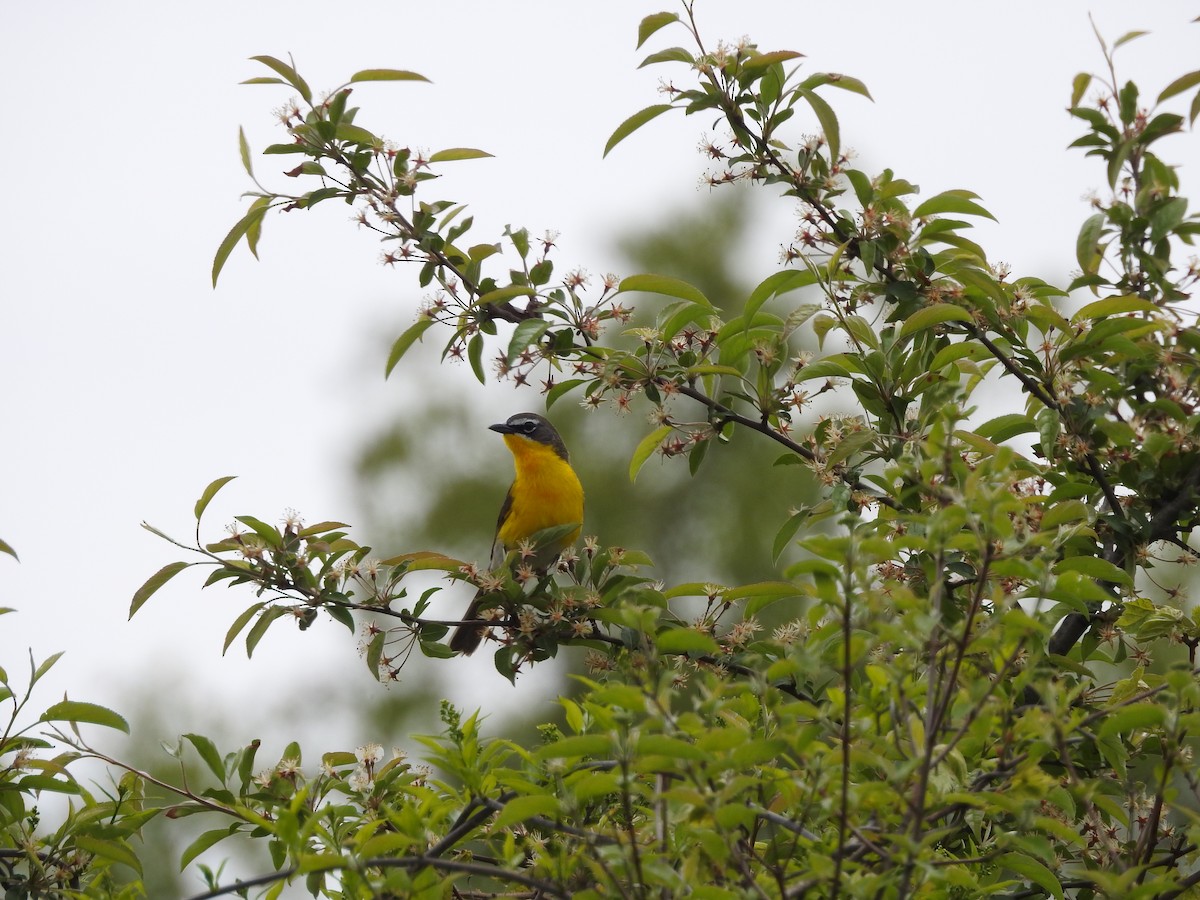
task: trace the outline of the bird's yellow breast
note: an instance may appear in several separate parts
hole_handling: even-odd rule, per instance
[[[582,523],[584,496],[581,483],[568,462],[559,456],[550,446],[513,434],[505,434],[504,439],[515,460],[515,478],[510,492],[511,506],[496,535],[504,548],[513,549],[521,542],[541,530],[571,523]],[[577,528],[552,549],[555,554],[577,540],[580,532]]]

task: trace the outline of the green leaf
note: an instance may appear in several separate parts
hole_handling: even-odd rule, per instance
[[[134,851],[123,841],[103,839],[83,834],[76,834],[73,841],[77,847],[87,853],[127,866],[141,876],[142,872],[140,860]]]
[[[245,136],[243,128],[239,126],[238,134],[240,155],[244,168],[249,176],[253,178],[253,173],[249,146]]]
[[[910,337],[919,332],[950,321],[967,322],[973,322],[971,314],[964,308],[948,303],[939,303],[923,308],[914,313],[905,320],[898,335],[902,339]]]
[[[252,605],[248,608],[236,619],[227,632],[222,650],[222,656],[226,653],[229,647],[238,634],[242,631],[246,624],[266,605],[266,602],[260,602]]]
[[[269,206],[265,204],[261,206],[253,205],[249,210],[231,229],[221,243],[215,254],[212,269],[212,282],[215,289],[220,272],[232,251],[242,237],[259,225]],[[256,248],[252,247],[250,251],[254,252]]]
[[[1044,514],[1040,523],[1040,530],[1047,531],[1055,529],[1065,524],[1075,522],[1085,522],[1090,518],[1091,510],[1086,504],[1077,499],[1067,499],[1053,504]]]
[[[710,759],[712,754],[696,744],[677,738],[661,734],[642,734],[637,741],[636,750],[637,755],[641,757],[654,756],[664,756],[674,760],[680,760],[684,759],[702,761]]]
[[[279,529],[266,523],[255,517],[247,515],[234,516],[234,519],[246,525],[270,547],[282,547],[282,537]]]
[[[493,157],[493,154],[483,150],[472,148],[450,148],[433,153],[429,159],[429,163],[435,163]]]
[[[498,304],[520,297],[531,297],[536,296],[536,291],[532,288],[522,285],[511,285],[482,294],[473,304],[478,306]]]
[[[1094,275],[1099,269],[1102,253],[1098,245],[1104,230],[1106,219],[1104,213],[1096,213],[1084,221],[1076,242],[1076,256],[1084,275]]]
[[[963,214],[980,216],[995,220],[994,216],[982,206],[974,202],[978,195],[966,190],[949,190],[936,195],[921,203],[912,213],[913,217],[921,217],[944,213]]]
[[[378,81],[416,81],[429,82],[430,80],[421,74],[411,71],[386,68],[374,68],[360,71],[351,76],[350,83]]]
[[[1073,80],[1070,108],[1078,107],[1080,101],[1084,95],[1092,80],[1092,76],[1087,73],[1078,73]]]
[[[189,733],[183,735],[194,747],[201,758],[220,783],[224,783],[226,775],[222,759],[214,743],[204,735]]]
[[[19,558],[16,551],[6,542],[2,539],[0,539],[0,553],[8,554],[19,561]]]
[[[1101,739],[1133,731],[1138,731],[1156,728],[1165,723],[1166,711],[1161,704],[1147,701],[1134,703],[1116,710],[1106,716],[1096,732]]]
[[[129,615],[130,619],[154,593],[177,574],[193,564],[179,561],[166,565],[148,579],[135,593],[132,599]]]
[[[564,381],[555,383],[553,387],[547,392],[546,401],[547,410],[559,399],[567,393],[582,385],[589,383],[590,379],[571,379]]]
[[[712,636],[691,628],[672,628],[658,634],[655,638],[655,642],[660,653],[666,654],[675,653],[687,653],[692,652],[704,654],[716,654],[720,652],[720,647]]]
[[[40,722],[62,722],[95,724],[115,729],[130,734],[129,726],[125,719],[111,709],[95,704],[77,701],[64,700],[49,707],[40,717]]]
[[[566,737],[538,749],[534,754],[534,758],[540,761],[551,759],[567,759],[604,756],[612,751],[612,739],[606,734],[588,734]]]
[[[1174,197],[1158,205],[1149,216],[1151,228],[1149,238],[1151,242],[1157,242],[1175,230],[1184,220],[1188,203],[1187,199],[1182,197]]]
[[[640,48],[648,38],[662,28],[679,20],[678,14],[670,12],[660,12],[646,16],[641,21],[638,28],[638,38],[636,48]]]
[[[644,125],[660,115],[672,109],[671,104],[657,104],[645,108],[629,117],[616,128],[606,143],[603,154],[605,158],[611,150],[624,139]]]
[[[467,347],[469,364],[473,373],[480,384],[486,384],[486,376],[483,365],[482,356],[484,345],[484,339],[482,333],[476,333],[469,341]]]
[[[1133,40],[1149,33],[1149,32],[1142,30],[1136,30],[1125,33],[1113,43],[1113,50]]]
[[[855,93],[873,100],[871,95],[864,82],[859,79],[836,72],[818,72],[806,78],[799,86],[804,89],[809,90],[826,85]]]
[[[1072,322],[1076,323],[1090,319],[1101,319],[1133,312],[1156,313],[1160,310],[1151,302],[1139,297],[1130,295],[1106,298],[1086,304],[1072,318]]]
[[[817,279],[815,270],[796,270],[786,269],[775,273],[763,280],[752,292],[745,305],[743,316],[747,328],[762,305],[772,298],[815,283]]]
[[[1066,572],[1076,572],[1098,580],[1114,584],[1130,587],[1133,583],[1129,574],[1114,564],[1098,557],[1088,556],[1077,556],[1064,559],[1055,564],[1054,571],[1057,575]]]
[[[790,516],[780,528],[775,537],[772,549],[772,562],[777,564],[783,552],[791,543],[799,529],[809,517],[808,510],[802,510]]]
[[[1200,84],[1200,69],[1186,74],[1176,79],[1160,92],[1157,102],[1160,103],[1189,89]]]
[[[836,115],[831,106],[813,91],[805,89],[800,89],[800,93],[812,109],[817,118],[828,144],[830,160],[835,164],[840,157],[840,129]]]
[[[670,47],[646,56],[639,65],[639,69],[651,65],[666,62],[679,62],[691,65],[696,61],[694,57],[687,49],[680,47]]]
[[[767,68],[776,64],[799,58],[803,58],[805,54],[796,51],[786,50],[780,50],[761,53],[755,53],[748,57],[742,64],[743,70],[750,71]]]
[[[551,326],[551,322],[544,319],[536,318],[523,321],[514,329],[508,348],[507,358],[510,364],[529,346],[538,343]]]
[[[427,317],[422,317],[415,322],[398,337],[390,350],[385,369],[385,380],[391,373],[411,346],[421,338],[424,333],[434,324],[434,319]]]
[[[768,581],[734,587],[722,594],[725,601],[747,600],[743,615],[750,617],[755,615],[769,604],[785,598],[801,596],[803,592],[797,585],[782,581]]]
[[[280,617],[291,612],[287,607],[271,605],[265,608],[247,635],[245,643],[248,657],[252,657],[253,652],[272,623]]]
[[[224,476],[213,481],[207,486],[201,496],[197,501],[194,507],[194,514],[198,523],[201,519],[203,514],[209,504],[218,491],[226,484],[238,476]]]
[[[250,58],[267,66],[284,78],[286,82],[296,89],[306,103],[312,103],[312,94],[310,88],[293,67],[273,57],[264,55]]]
[[[1020,434],[1037,431],[1037,425],[1028,415],[1014,413],[1000,416],[987,421],[975,429],[976,434],[996,443],[1000,443]]]
[[[660,294],[690,301],[715,312],[711,303],[699,289],[684,281],[666,276],[650,274],[639,274],[626,277],[620,282],[618,293],[637,291]]]
[[[1051,870],[1043,864],[1029,856],[1013,852],[1002,854],[995,859],[995,865],[1008,869],[1033,882],[1059,900],[1063,899],[1064,895],[1060,882]]]
[[[79,794],[83,791],[74,781],[62,780],[50,776],[38,775],[25,775],[16,784],[17,789],[29,793],[37,791],[46,791],[65,794]]]
[[[212,830],[204,832],[188,845],[181,855],[180,870],[183,870],[200,855],[224,839],[238,832],[238,824],[233,824],[226,828]]]
[[[631,482],[636,481],[637,475],[641,468],[658,447],[663,439],[672,432],[672,425],[662,425],[646,436],[636,447],[630,462],[629,473]]]
[[[500,828],[509,826],[536,816],[551,818],[557,817],[560,812],[560,805],[557,798],[549,794],[537,794],[517,797],[509,801],[499,813],[492,824],[492,828]]]
[[[52,668],[63,655],[65,651],[59,651],[49,656],[38,665],[32,675],[31,680],[31,686],[39,681],[44,674]]]

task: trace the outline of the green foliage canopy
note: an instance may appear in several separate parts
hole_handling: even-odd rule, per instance
[[[1175,557],[1190,564],[1200,489],[1199,330],[1188,304],[1200,267],[1177,259],[1200,228],[1159,145],[1200,113],[1200,72],[1182,75],[1147,105],[1133,82],[1120,82],[1108,47],[1106,76],[1075,79],[1070,110],[1085,132],[1075,144],[1103,162],[1108,191],[1079,231],[1076,279],[1062,287],[1003,271],[965,233],[987,210],[965,189],[925,197],[893,171],[861,172],[844,153],[833,99],[839,90],[870,96],[852,76],[805,72],[795,51],[762,51],[751,42],[706,47],[689,6],[642,20],[638,45],[674,32],[684,43],[650,53],[644,64],[677,66],[667,101],[635,113],[611,134],[609,151],[662,115],[704,113],[725,123],[708,152],[720,165],[710,182],[776,186],[801,209],[803,224],[783,263],[744,298],[712,298],[679,278],[649,272],[593,285],[578,270],[556,277],[551,245],[512,227],[494,242],[471,243],[472,220],[461,205],[427,198],[441,165],[484,155],[461,147],[420,156],[363,128],[346,89],[355,81],[419,79],[405,70],[363,70],[319,102],[292,64],[257,58],[301,97],[283,116],[290,139],[264,152],[300,158],[289,175],[315,186],[293,194],[261,189],[217,251],[213,279],[240,241],[255,250],[267,212],[342,200],[385,242],[388,263],[412,264],[433,298],[388,354],[386,373],[397,372],[413,343],[435,334],[485,382],[487,352],[502,379],[543,386],[548,407],[570,393],[595,407],[645,406],[654,420],[628,464],[632,478],[652,455],[684,458],[698,479],[707,458],[759,440],[816,477],[822,494],[781,523],[771,550],[803,552],[777,579],[739,585],[658,582],[649,555],[591,540],[561,561],[558,579],[530,589],[505,572],[499,592],[512,615],[497,625],[495,667],[510,679],[567,645],[586,648],[589,675],[535,748],[482,736],[477,717],[443,706],[443,733],[425,740],[431,771],[373,748],[325,753],[316,772],[304,770],[299,746],[255,778],[253,745],[223,754],[203,736],[187,736],[212,779],[207,789],[151,782],[176,796],[169,815],[215,814],[221,821],[185,851],[183,865],[233,836],[267,841],[275,868],[253,883],[271,897],[295,880],[328,897],[486,895],[521,889],[533,896],[860,897],[1179,897],[1199,884],[1200,790],[1193,767],[1200,623],[1177,591],[1154,596],[1155,573]],[[377,562],[338,522],[269,524],[251,515],[220,541],[202,541],[203,512],[228,477],[212,482],[196,505],[194,557],[163,567],[134,596],[132,615],[168,580],[197,565],[209,568],[207,584],[251,585],[258,597],[230,626],[226,646],[243,636],[248,653],[278,621],[310,625],[322,610],[354,632],[356,615],[371,623],[366,662],[382,678],[393,678],[413,651],[442,659],[449,622],[430,615],[437,586],[410,597],[407,576],[430,571],[476,584],[487,574],[437,551],[412,551]],[[104,896],[112,864],[136,865],[131,835],[167,807],[145,805],[146,777],[131,771],[127,790],[100,803],[90,796],[53,839],[29,850],[27,799],[39,789],[80,794],[67,764],[93,751],[77,730],[57,736],[70,750],[35,777],[23,729],[0,736],[0,754],[17,754],[0,781],[10,882]],[[979,422],[973,416],[989,383],[1020,388],[1022,407]],[[43,719],[121,726],[114,714],[88,704],[59,703]],[[854,412],[816,415],[817,398],[832,393]],[[796,120],[812,116],[823,135],[796,138]],[[816,339],[820,356],[794,353],[800,333]],[[625,329],[635,298],[652,323]],[[1090,298],[1072,313],[1064,302],[1075,291]],[[1186,116],[1165,106],[1192,95]]]

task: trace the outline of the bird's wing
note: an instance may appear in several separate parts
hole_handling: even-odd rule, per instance
[[[492,544],[490,566],[493,570],[500,565],[507,553],[507,549],[499,538],[499,533],[510,513],[513,505],[513,488],[510,486],[499,512],[496,529],[496,535]]]

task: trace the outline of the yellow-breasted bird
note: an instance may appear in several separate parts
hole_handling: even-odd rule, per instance
[[[562,551],[578,539],[583,518],[584,493],[581,484],[569,461],[569,454],[558,432],[544,417],[533,413],[518,413],[501,424],[490,425],[490,429],[501,434],[514,459],[515,477],[500,510],[491,556],[491,568],[497,568],[509,552],[540,531],[574,523],[580,525],[560,539],[539,547],[531,561],[534,568],[544,571]],[[480,590],[476,595],[450,641],[450,649],[468,655],[478,647],[488,626],[469,621],[476,619],[484,592]]]

